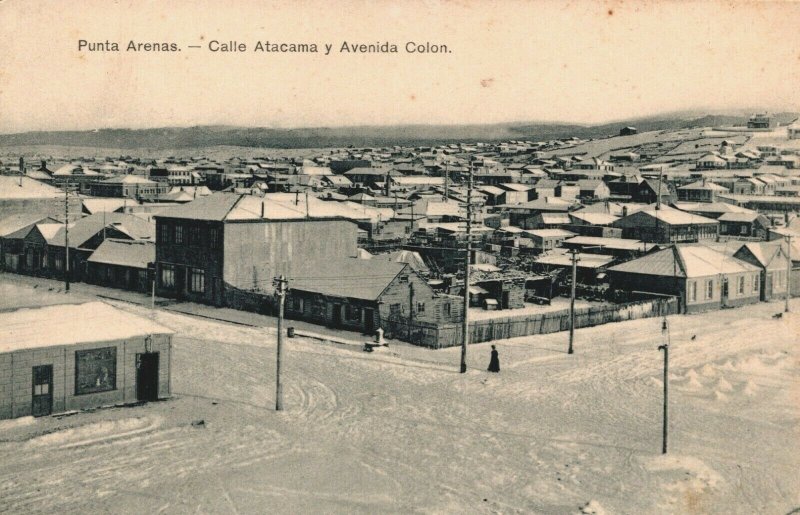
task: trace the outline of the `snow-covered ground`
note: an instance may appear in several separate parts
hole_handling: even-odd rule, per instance
[[[574,355],[567,355],[565,333],[498,341],[502,372],[496,376],[484,372],[489,356],[489,343],[470,346],[468,374],[456,373],[460,348],[433,351],[404,345],[368,354],[354,346],[330,345],[299,338],[287,339],[285,370],[286,412],[274,412],[275,329],[237,325],[158,310],[156,321],[177,331],[174,341],[173,386],[176,398],[139,407],[107,409],[65,417],[0,421],[0,512],[225,513],[406,513],[786,513],[800,506],[799,452],[800,372],[797,365],[800,313],[771,318],[783,305],[774,303],[697,315],[670,317],[670,453],[661,457],[662,336],[660,319],[648,319],[577,330]],[[118,307],[144,315],[148,309],[116,301]]]

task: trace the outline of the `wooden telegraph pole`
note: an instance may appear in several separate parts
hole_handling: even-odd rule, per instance
[[[570,307],[570,318],[569,339],[568,354],[574,354],[573,346],[574,338],[575,314],[576,281],[577,279],[577,262],[579,261],[577,249],[572,249],[568,252],[571,254],[572,265]]]
[[[283,411],[283,390],[281,378],[281,368],[283,355],[282,341],[283,337],[282,333],[282,329],[284,314],[284,308],[286,291],[288,282],[283,275],[274,279],[274,283],[279,300],[279,314],[277,326],[277,348],[276,371],[276,411]]]
[[[665,342],[657,348],[664,351],[663,383],[663,407],[662,430],[662,454],[667,454],[668,430],[668,376],[669,354],[669,336],[668,323],[666,317],[665,317],[662,323],[662,334],[665,338]]]
[[[791,285],[791,273],[792,269],[791,248],[792,235],[787,235],[787,270],[786,272],[787,276],[786,280],[787,282],[786,286],[785,307],[785,311],[787,314],[790,310],[789,305]]]
[[[444,190],[443,201],[447,203],[449,196],[449,162],[445,160],[444,183]]]
[[[69,181],[65,181],[65,220],[64,224],[65,230],[65,272],[64,276],[65,280],[65,292],[70,292],[70,267],[69,244]]]
[[[409,319],[408,330],[408,339],[411,343],[413,332],[413,328],[414,306],[414,285],[409,278],[409,314],[408,321]]]
[[[460,369],[460,373],[465,373],[467,369],[466,361],[467,353],[467,347],[469,343],[469,333],[470,329],[469,322],[469,311],[470,295],[469,290],[471,259],[471,236],[472,214],[473,167],[471,161],[470,163],[467,195],[466,248],[466,253],[464,265],[465,274],[464,281],[464,309],[462,337],[462,343]]]

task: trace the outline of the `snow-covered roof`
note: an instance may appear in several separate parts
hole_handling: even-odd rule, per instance
[[[107,342],[155,334],[173,334],[173,331],[146,318],[131,314],[101,302],[91,302],[83,304],[66,304],[35,308],[24,308],[10,312],[0,313],[0,327],[4,327],[0,334],[0,352],[10,352],[18,350],[97,342]]]
[[[64,192],[55,187],[24,176],[0,176],[0,199],[19,199],[42,198],[58,198],[64,196]]]
[[[702,277],[754,271],[758,271],[757,267],[711,248],[701,245],[686,245],[684,246],[674,246],[613,267],[609,270],[616,272],[624,272],[657,276],[667,276],[689,278]]]
[[[108,238],[94,251],[87,261],[90,262],[114,265],[142,269],[146,269],[150,263],[155,262],[155,243],[151,241],[139,240],[125,240]]]

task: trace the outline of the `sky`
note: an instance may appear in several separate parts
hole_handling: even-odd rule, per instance
[[[210,125],[277,127],[315,127],[361,125],[498,123],[516,121],[554,121],[600,123],[687,109],[707,111],[746,108],[797,110],[800,105],[800,3],[627,1],[565,2],[500,0],[291,2],[211,1],[80,1],[4,0],[0,6],[0,133],[29,131]],[[257,42],[317,43],[321,54],[278,54],[252,51]],[[342,42],[363,43],[389,42],[398,46],[398,54],[339,54]],[[175,42],[180,52],[139,53],[123,51],[129,42]],[[411,54],[404,51],[407,41],[447,45],[449,53]],[[81,38],[90,42],[116,41],[121,52],[90,52],[77,49]],[[207,45],[212,41],[246,43],[247,52],[210,52]],[[325,43],[334,45],[330,55],[324,55]]]

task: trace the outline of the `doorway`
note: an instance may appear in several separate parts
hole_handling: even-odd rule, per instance
[[[332,309],[332,326],[337,328],[341,326],[342,315],[341,317],[342,305],[340,304],[333,304]]]
[[[721,295],[721,302],[722,306],[727,306],[727,302],[729,294],[729,287],[728,278],[724,277],[722,280]]]
[[[158,399],[159,354],[158,352],[152,352],[150,353],[138,353],[136,356],[136,389],[138,401],[154,401]]]
[[[363,312],[364,314],[364,333],[368,335],[372,335],[375,331],[374,318],[374,310],[370,308],[365,308]]]
[[[32,367],[32,415],[36,417],[51,415],[52,409],[53,365],[41,365]]]

